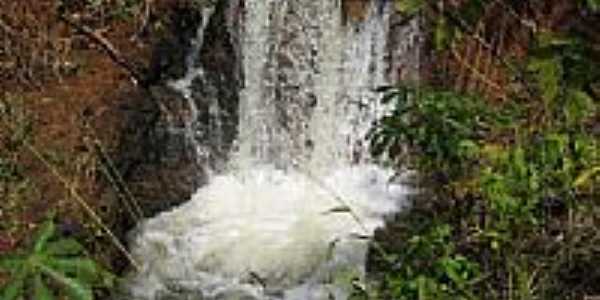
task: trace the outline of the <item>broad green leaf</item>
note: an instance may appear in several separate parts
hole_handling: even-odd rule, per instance
[[[37,274],[37,276],[35,276],[34,287],[34,299],[37,300],[53,300],[54,298],[51,291],[49,289],[42,279],[41,274]]]
[[[41,252],[50,238],[54,235],[55,231],[55,225],[53,221],[51,220],[47,220],[41,227],[38,232],[36,239],[35,238],[34,252],[37,253]]]
[[[76,255],[81,254],[84,250],[83,246],[78,242],[74,239],[70,238],[64,238],[66,239],[61,239],[57,241],[48,243],[48,244],[44,252],[48,255],[53,256],[61,256]]]
[[[49,267],[44,265],[40,265],[41,270],[47,275],[60,284],[64,287],[67,294],[70,300],[93,300],[93,294],[90,286],[76,279],[70,278],[53,269]]]

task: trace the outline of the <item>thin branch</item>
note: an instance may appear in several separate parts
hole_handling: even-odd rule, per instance
[[[455,15],[445,10],[441,10],[433,5],[429,7],[436,13],[444,17],[455,25],[461,30],[465,32],[470,35],[473,39],[487,49],[490,50],[494,58],[495,58],[503,65],[509,70],[515,72],[515,79],[519,81],[525,88],[530,97],[535,97],[536,94],[535,90],[526,79],[527,76],[523,70],[519,68],[514,66],[513,64],[506,60],[504,56],[494,52],[494,47],[490,44],[480,35],[476,32],[468,25],[466,21]]]
[[[119,51],[105,38],[96,31],[85,25],[77,23],[76,21],[63,14],[58,17],[66,23],[90,39],[96,44],[100,46],[116,64],[126,71],[136,85],[144,82],[144,76],[133,64],[129,63],[128,59]]]
[[[478,68],[468,63],[460,54],[455,47],[451,47],[451,53],[455,58],[459,64],[461,66],[470,71],[472,75],[478,79],[487,86],[493,90],[499,92],[501,99],[506,100],[507,96],[504,91],[502,87],[498,84],[489,79],[484,73],[480,72]]]

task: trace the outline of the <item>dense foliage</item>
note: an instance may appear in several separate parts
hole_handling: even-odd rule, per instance
[[[434,81],[422,86],[406,85],[384,89],[383,101],[394,104],[392,113],[380,120],[371,133],[372,152],[405,168],[417,170],[425,192],[415,197],[412,209],[399,216],[397,223],[390,225],[394,238],[380,238],[378,243],[397,260],[392,264],[383,262],[379,268],[379,283],[376,288],[364,291],[363,298],[400,299],[579,299],[600,294],[600,274],[593,266],[600,264],[598,217],[600,193],[594,188],[600,183],[599,114],[598,92],[600,62],[596,60],[598,45],[575,33],[540,30],[533,35],[526,58],[515,62],[521,66],[512,69],[515,87],[506,101],[492,101],[474,93],[467,95],[444,82]],[[465,33],[465,24],[476,24],[479,16],[473,8],[497,1],[465,1],[453,11],[435,15],[434,23],[446,26],[431,31],[438,51],[443,52],[445,47]],[[398,1],[398,8],[412,15],[431,8],[426,1]],[[597,1],[581,1],[582,9],[599,10]],[[503,1],[507,9],[512,9],[512,1]]]

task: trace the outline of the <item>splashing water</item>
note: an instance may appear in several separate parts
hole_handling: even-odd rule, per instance
[[[183,205],[144,222],[137,228],[131,250],[143,267],[127,285],[134,299],[269,299],[347,299],[351,282],[363,278],[369,236],[383,223],[383,217],[400,209],[407,190],[404,186],[390,182],[393,172],[370,163],[364,137],[369,127],[386,109],[378,106],[373,88],[388,83],[390,63],[386,60],[390,10],[387,1],[372,1],[365,20],[343,25],[340,1],[326,0],[247,0],[243,7],[245,15],[240,44],[243,58],[241,63],[245,82],[240,94],[238,138],[225,172],[214,176]],[[175,84],[185,93],[193,76],[202,76],[202,70],[190,70],[187,77]]]

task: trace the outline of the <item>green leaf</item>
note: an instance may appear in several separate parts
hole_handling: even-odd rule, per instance
[[[54,295],[53,297],[52,293],[43,281],[41,275],[37,273],[37,276],[35,276],[34,289],[34,299],[37,300],[54,300]]]
[[[54,280],[63,285],[68,295],[70,300],[93,300],[93,294],[90,286],[76,279],[71,278],[67,277],[59,272],[49,267],[44,265],[40,265],[41,270],[50,277]]]
[[[41,252],[50,238],[54,235],[55,231],[55,225],[53,221],[51,220],[47,220],[42,226],[39,230],[36,239],[35,238],[34,252],[37,253]]]
[[[57,241],[49,243],[48,244],[44,252],[48,255],[53,256],[60,256],[77,255],[83,253],[84,247],[78,242],[74,239],[70,238],[64,238],[66,239],[61,239]]]

